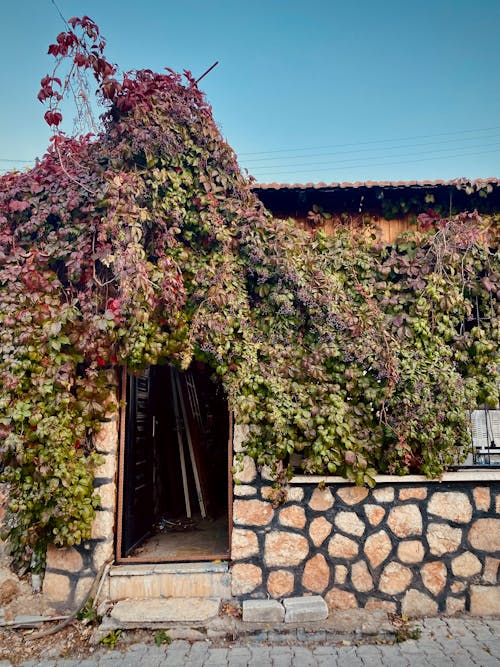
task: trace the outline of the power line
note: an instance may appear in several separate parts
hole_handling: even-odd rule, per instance
[[[439,156],[432,158],[416,158],[408,160],[388,162],[377,164],[364,164],[350,165],[339,167],[332,166],[319,169],[308,169],[307,173],[323,172],[328,170],[331,171],[336,171],[350,169],[375,168],[396,165],[407,165],[412,164],[415,162],[430,162],[438,160],[448,159],[458,157],[468,157],[481,156],[490,153],[498,153],[498,149],[493,149],[491,150],[486,150],[476,153],[460,153],[456,154]],[[296,170],[287,171],[279,170],[275,174],[290,174],[297,173]]]
[[[357,158],[346,158],[344,159],[338,159],[319,162],[317,160],[297,163],[294,164],[284,163],[280,165],[271,165],[268,167],[265,165],[255,166],[254,169],[261,171],[279,171],[293,167],[322,166],[327,166],[331,164],[345,164],[351,162],[356,162]],[[420,151],[416,152],[404,153],[392,156],[381,156],[375,155],[371,157],[367,155],[364,159],[369,161],[384,159],[398,158],[412,159],[414,156],[419,157],[423,155],[428,155],[446,153],[452,150],[461,150],[463,147],[450,148],[452,147],[433,150]],[[499,142],[494,143],[488,142],[487,144],[468,147],[476,149],[489,148],[493,146],[500,146]]]
[[[361,142],[357,142],[319,146],[297,148],[279,149],[267,151],[247,152],[238,153],[239,156],[248,155],[265,155],[278,153],[295,152],[311,150],[318,150],[338,148],[384,143],[388,143],[398,141],[407,141],[417,139],[424,139],[442,136],[450,136],[460,134],[475,132],[485,132],[500,129],[500,125],[488,128],[481,128],[460,130],[449,132],[420,135],[415,135],[407,137],[393,138],[388,138],[377,140],[372,140]]]
[[[361,149],[337,151],[333,153],[315,153],[292,156],[254,158],[250,158],[251,163],[262,162],[272,162],[288,160],[299,160],[305,158],[324,157],[373,151],[373,148],[359,148]],[[390,146],[378,148],[378,152],[400,150],[410,148],[416,148],[428,146],[435,146],[439,144],[445,144],[456,143],[459,139],[446,139],[444,140],[413,144]],[[460,139],[461,142],[469,141],[473,141],[498,138],[500,135],[494,134],[489,137],[465,137]],[[246,165],[249,161],[244,160]],[[280,165],[270,165],[271,167]],[[259,164],[254,166],[258,168]]]
[[[64,23],[66,27],[69,27],[66,19],[59,8],[55,1],[56,0],[51,0],[52,3],[55,8],[61,19]]]
[[[30,160],[20,159],[4,158],[0,158],[0,162],[19,163],[30,163],[34,162],[34,159]]]

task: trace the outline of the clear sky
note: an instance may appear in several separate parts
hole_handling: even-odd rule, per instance
[[[217,59],[221,63],[201,82],[223,134],[236,151],[241,164],[261,182],[351,181],[500,176],[500,0],[303,0],[55,0],[65,17],[88,15],[97,22],[108,43],[108,58],[122,68],[189,69],[198,77]],[[24,166],[44,152],[50,133],[42,118],[44,109],[36,99],[40,78],[52,69],[53,59],[46,55],[48,45],[64,26],[51,0],[0,0],[0,91],[0,170]]]

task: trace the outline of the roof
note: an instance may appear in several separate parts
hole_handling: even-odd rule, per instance
[[[372,188],[424,188],[444,186],[454,186],[461,189],[471,185],[475,190],[490,185],[500,186],[500,178],[489,177],[474,179],[458,178],[450,180],[427,180],[419,181],[415,180],[405,181],[370,181],[319,183],[308,182],[306,183],[255,183],[252,187],[256,190],[326,190],[349,189]]]

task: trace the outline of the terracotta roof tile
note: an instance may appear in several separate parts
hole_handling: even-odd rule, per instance
[[[482,179],[474,179],[458,178],[446,181],[441,179],[433,180],[425,180],[419,181],[415,180],[405,181],[367,181],[345,182],[340,183],[336,182],[328,183],[323,182],[315,183],[311,182],[303,183],[255,183],[252,189],[261,190],[278,190],[291,189],[296,190],[319,189],[350,189],[379,187],[386,188],[427,187],[457,185],[479,185],[483,186],[488,184],[500,186],[500,178],[491,177]]]

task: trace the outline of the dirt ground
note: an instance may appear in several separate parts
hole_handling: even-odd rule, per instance
[[[14,630],[0,629],[0,659],[8,660],[15,665],[24,661],[42,659],[85,659],[96,653],[100,654],[114,650],[95,643],[92,638],[96,628],[78,621],[73,621],[70,625],[52,634],[37,639],[38,634],[55,628],[56,623],[44,623],[42,627],[34,629],[18,629]],[[144,630],[135,630],[131,631],[124,631],[115,650],[119,651],[124,649],[131,643],[139,643],[154,644],[155,632]]]
[[[14,664],[28,660],[43,658],[76,657],[81,656],[82,658],[90,655],[97,649],[89,642],[93,629],[78,624],[69,626],[53,634],[36,640],[36,635],[43,630],[48,630],[47,623],[42,628],[32,629],[0,630],[0,659],[9,660]]]

